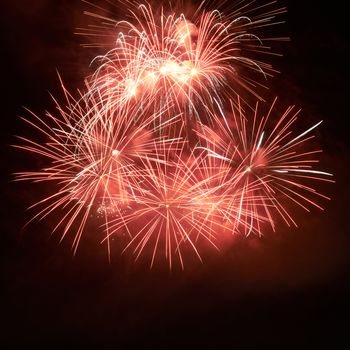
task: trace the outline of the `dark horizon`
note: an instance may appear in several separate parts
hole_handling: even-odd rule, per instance
[[[1,132],[2,154],[2,200],[1,269],[3,277],[2,317],[0,349],[80,347],[89,348],[137,348],[151,344],[155,348],[189,347],[202,348],[275,346],[309,348],[341,344],[343,348],[350,346],[350,341],[347,335],[350,291],[350,234],[347,221],[348,201],[350,190],[347,173],[349,161],[348,113],[349,57],[349,42],[346,32],[345,8],[323,4],[314,5],[300,1],[280,1],[289,11],[281,17],[287,21],[275,31],[291,38],[291,42],[278,44],[284,57],[273,59],[273,66],[282,72],[269,81],[271,102],[276,94],[284,106],[295,104],[302,109],[301,119],[306,126],[324,120],[317,133],[317,141],[323,150],[320,168],[333,173],[336,183],[321,186],[322,192],[331,197],[331,201],[323,201],[324,211],[299,212],[297,229],[280,225],[275,233],[269,233],[263,237],[239,238],[223,252],[207,254],[203,264],[199,262],[169,272],[167,263],[149,269],[149,261],[133,262],[132,256],[112,252],[112,263],[108,262],[106,249],[93,234],[86,234],[76,255],[72,254],[70,238],[59,244],[60,234],[49,234],[50,220],[33,223],[23,229],[31,214],[25,209],[31,204],[40,186],[13,182],[13,172],[30,169],[33,161],[38,165],[40,160],[11,147],[16,141],[15,135],[25,135],[26,128],[18,116],[26,116],[23,105],[38,114],[55,109],[48,92],[63,100],[57,75],[58,70],[69,90],[82,87],[82,77],[91,59],[91,51],[81,47],[81,38],[73,34],[85,5],[79,0],[43,1],[25,0],[20,3],[4,0],[0,23],[2,27],[2,124]]]

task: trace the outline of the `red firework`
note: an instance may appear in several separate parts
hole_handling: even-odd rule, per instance
[[[197,147],[207,151],[208,162],[214,167],[229,166],[232,172],[225,179],[226,190],[235,193],[241,188],[242,205],[247,206],[249,212],[258,214],[258,219],[253,216],[245,220],[252,221],[252,226],[246,232],[247,236],[252,230],[262,234],[260,224],[259,213],[264,212],[271,226],[275,230],[274,212],[278,213],[288,225],[291,223],[296,224],[288,210],[288,200],[308,211],[308,205],[323,209],[317,202],[317,198],[330,199],[319,193],[307,183],[321,181],[333,182],[330,178],[332,174],[312,168],[318,161],[317,156],[321,151],[312,149],[307,142],[314,138],[311,133],[321,122],[314,125],[300,134],[294,135],[292,130],[300,110],[296,112],[294,107],[288,107],[275,123],[271,123],[271,115],[274,114],[275,99],[266,116],[259,116],[259,109],[257,104],[254,115],[248,119],[242,110],[238,100],[238,110],[231,101],[231,113],[212,116],[215,121],[216,129],[201,125],[196,132],[203,144]],[[242,201],[247,195],[251,199],[247,202]]]
[[[176,150],[179,139],[168,139],[160,135],[159,130],[174,121],[168,120],[163,125],[155,124],[155,120],[159,119],[157,113],[145,117],[138,107],[117,109],[106,103],[102,103],[95,99],[88,99],[84,95],[77,101],[68,93],[62,85],[68,105],[67,109],[62,108],[56,101],[58,116],[49,113],[43,118],[31,113],[32,118],[22,118],[42,134],[48,140],[43,144],[31,139],[20,137],[24,144],[16,147],[38,154],[47,160],[48,165],[38,171],[23,172],[16,174],[18,180],[30,180],[36,182],[49,182],[56,185],[55,193],[32,206],[35,207],[44,206],[33,218],[43,218],[55,211],[64,213],[55,229],[63,227],[63,238],[75,222],[78,226],[73,245],[76,251],[86,222],[91,214],[98,213],[107,216],[109,212],[120,213],[120,208],[129,204],[134,188],[138,186],[140,175],[140,166],[145,159],[153,159],[157,162],[167,162],[156,154],[157,147],[169,147],[169,151]]]
[[[321,207],[316,199],[327,197],[319,193],[311,183],[318,181],[332,182],[330,174],[314,168],[319,151],[307,146],[313,137],[311,133],[320,123],[294,136],[293,129],[299,112],[290,107],[273,123],[274,101],[266,116],[259,116],[258,103],[253,116],[246,114],[241,104],[247,105],[241,94],[259,99],[261,84],[256,81],[256,73],[265,79],[274,72],[272,66],[257,59],[257,54],[269,52],[264,40],[256,34],[261,28],[276,24],[275,16],[285,11],[273,2],[255,7],[248,1],[239,1],[227,14],[211,8],[205,0],[196,11],[180,11],[171,7],[162,7],[155,12],[149,4],[137,4],[126,1],[129,11],[128,20],[116,21],[110,16],[89,13],[95,20],[104,20],[102,24],[83,30],[82,34],[101,38],[107,34],[112,36],[113,46],[108,52],[95,58],[97,69],[86,81],[84,92],[76,100],[63,86],[67,107],[63,107],[55,100],[58,113],[40,117],[32,113],[25,121],[38,131],[46,141],[20,137],[23,144],[15,146],[45,158],[46,166],[39,170],[17,173],[17,179],[52,183],[53,193],[33,205],[38,210],[33,219],[42,219],[50,215],[58,217],[54,231],[61,229],[63,239],[70,230],[74,232],[73,250],[76,251],[88,220],[92,217],[99,218],[110,256],[110,237],[126,234],[130,238],[124,250],[132,250],[137,258],[151,249],[151,267],[158,256],[163,256],[172,267],[176,259],[183,266],[188,249],[201,260],[201,247],[207,244],[216,248],[223,242],[225,233],[262,234],[264,222],[276,230],[276,217],[281,217],[288,225],[295,224],[288,201],[308,211],[310,206]],[[96,45],[105,48],[105,41]]]
[[[271,3],[252,9],[249,2],[243,2],[227,14],[216,9],[210,10],[203,7],[186,17],[182,9],[178,11],[161,7],[159,11],[153,9],[150,4],[133,5],[129,10],[129,20],[116,21],[112,18],[88,12],[94,19],[103,20],[103,24],[96,27],[96,33],[91,27],[80,34],[102,36],[105,29],[113,38],[114,47],[107,53],[96,58],[98,67],[94,75],[89,79],[91,86],[90,93],[96,92],[109,99],[112,94],[115,105],[134,103],[144,105],[151,98],[154,102],[153,108],[157,109],[164,104],[172,106],[185,117],[195,118],[203,121],[203,110],[211,110],[215,107],[214,98],[220,106],[224,105],[224,98],[232,94],[240,94],[243,90],[259,98],[259,90],[262,86],[256,80],[264,81],[266,77],[275,72],[271,65],[255,58],[263,53],[270,53],[264,39],[255,34],[258,29],[275,24],[275,16],[285,11],[285,8],[278,8]],[[115,24],[112,33],[109,24]]]

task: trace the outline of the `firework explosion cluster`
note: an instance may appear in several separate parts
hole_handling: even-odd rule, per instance
[[[268,40],[256,34],[260,30],[276,24],[275,17],[286,10],[272,2],[258,7],[253,2],[238,1],[236,7],[226,13],[208,7],[205,2],[187,14],[172,8],[154,8],[149,4],[122,3],[128,6],[127,20],[119,21],[91,12],[86,13],[101,23],[80,30],[81,34],[96,38],[112,37],[113,44],[109,51],[93,60],[96,71],[85,79],[85,90],[75,97],[62,86],[66,99],[64,107],[56,101],[57,113],[40,117],[32,113],[26,121],[43,135],[43,140],[21,138],[22,142],[18,147],[43,157],[47,165],[38,171],[18,173],[16,179],[52,183],[52,194],[33,205],[37,211],[33,218],[58,217],[54,231],[60,231],[63,239],[69,231],[74,233],[73,250],[77,249],[88,221],[98,221],[110,254],[110,241],[112,237],[128,239],[125,249],[132,250],[137,258],[145,253],[153,264],[157,257],[166,258],[171,267],[176,259],[183,267],[185,255],[191,250],[201,260],[200,249],[207,245],[219,248],[225,234],[260,235],[269,227],[276,231],[276,222],[283,221],[289,225],[297,225],[290,212],[291,203],[308,211],[313,206],[321,208],[318,199],[327,198],[312,187],[315,181],[331,181],[330,174],[314,169],[319,151],[312,148],[313,131],[319,123],[298,134],[292,132],[299,112],[293,106],[277,114],[276,99],[263,114],[256,100],[261,100],[259,91],[274,71],[271,65],[257,58],[269,52]],[[102,51],[106,46],[102,41],[95,45]]]

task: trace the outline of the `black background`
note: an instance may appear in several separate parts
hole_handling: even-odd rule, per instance
[[[60,91],[56,71],[57,67],[70,89],[81,86],[82,67],[87,66],[91,59],[91,53],[80,47],[81,39],[73,34],[84,5],[81,1],[53,0],[1,1],[1,64],[0,68],[1,104],[1,225],[1,308],[0,349],[74,347],[120,349],[152,346],[156,348],[238,348],[253,348],[266,345],[287,348],[318,348],[322,345],[340,348],[349,348],[350,251],[348,162],[349,158],[349,45],[346,33],[346,10],[342,1],[324,2],[286,1],[288,12],[284,17],[288,22],[280,28],[292,41],[283,45],[284,58],[274,60],[274,65],[283,72],[271,81],[271,95],[280,95],[284,104],[295,104],[303,108],[303,118],[310,124],[321,119],[325,121],[317,136],[324,153],[321,158],[322,168],[335,174],[336,184],[323,187],[332,200],[324,203],[325,212],[313,210],[310,214],[298,214],[299,229],[280,228],[277,234],[269,234],[262,238],[239,239],[225,251],[208,256],[203,264],[197,263],[187,266],[184,272],[175,270],[169,272],[167,266],[157,266],[151,270],[147,264],[132,262],[130,257],[113,255],[112,264],[108,263],[105,248],[98,245],[99,237],[87,234],[76,256],[72,256],[69,239],[58,245],[59,236],[48,237],[48,223],[42,222],[21,229],[30,216],[25,210],[34,198],[38,187],[12,182],[12,173],[38,165],[40,161],[10,147],[15,141],[14,135],[23,134],[26,130],[18,116],[25,115],[22,105],[38,113],[54,109],[47,90],[60,97]]]

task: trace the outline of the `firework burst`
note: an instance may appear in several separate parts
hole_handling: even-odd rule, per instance
[[[44,119],[32,113],[32,118],[22,118],[41,133],[48,141],[43,144],[31,139],[19,137],[25,144],[17,147],[35,153],[46,158],[49,165],[39,171],[33,172],[24,172],[16,174],[18,180],[30,180],[36,182],[47,181],[57,186],[56,193],[36,203],[34,207],[44,206],[33,218],[43,218],[56,211],[64,212],[63,216],[55,228],[63,227],[62,239],[76,222],[78,226],[73,245],[76,251],[85,225],[90,215],[96,212],[108,216],[109,213],[120,214],[120,209],[128,204],[133,191],[138,185],[140,174],[139,165],[146,159],[153,159],[157,162],[166,162],[166,159],[154,158],[156,148],[169,146],[169,150],[176,150],[179,139],[166,139],[162,136],[157,136],[159,129],[166,126],[153,123],[159,115],[149,115],[146,119],[138,108],[113,108],[108,104],[102,104],[96,99],[90,100],[83,96],[78,101],[73,98],[62,85],[68,105],[66,111],[56,102],[58,116],[48,113]],[[169,119],[166,124],[173,123]]]
[[[97,91],[108,99],[112,96],[116,105],[131,103],[143,104],[151,98],[154,102],[153,109],[159,109],[163,104],[175,106],[184,118],[195,118],[203,122],[203,110],[212,110],[214,96],[221,106],[225,104],[224,97],[233,94],[241,94],[242,90],[260,98],[258,91],[262,86],[255,80],[258,76],[262,82],[270,75],[275,72],[271,65],[255,58],[260,54],[269,52],[269,47],[254,33],[260,28],[275,24],[274,18],[286,9],[267,5],[259,8],[262,12],[257,14],[250,8],[249,3],[243,2],[239,8],[226,15],[217,10],[210,10],[201,7],[187,18],[183,12],[161,8],[158,12],[149,4],[134,5],[129,11],[130,21],[117,21],[94,14],[87,13],[97,19],[108,20],[115,25],[114,31],[115,45],[108,53],[96,58],[98,68],[90,79],[91,93]],[[101,35],[101,26],[96,33],[90,30],[80,32],[86,35]]]
[[[250,200],[242,203],[247,207],[249,213],[263,213],[275,231],[274,211],[278,213],[288,225],[296,223],[287,209],[288,205],[288,200],[308,211],[310,206],[322,209],[316,198],[330,199],[320,193],[307,183],[320,181],[333,182],[331,174],[313,168],[318,162],[317,155],[322,151],[307,145],[314,137],[311,132],[322,123],[317,123],[298,135],[294,135],[293,130],[300,110],[296,111],[294,106],[288,107],[275,123],[271,122],[276,102],[276,98],[265,116],[259,116],[259,109],[257,104],[253,118],[247,118],[242,110],[239,101],[237,110],[232,102],[231,113],[212,115],[216,126],[215,130],[203,125],[196,132],[203,144],[197,147],[206,151],[209,162],[214,167],[231,166],[230,175],[225,177],[227,190],[236,193],[237,188],[241,189],[242,201],[247,195]],[[260,234],[262,233],[260,225],[261,220],[255,218],[253,214],[250,218],[252,225],[246,232],[247,236],[253,229]]]

